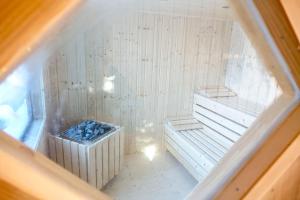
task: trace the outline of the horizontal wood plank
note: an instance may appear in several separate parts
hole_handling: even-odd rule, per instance
[[[210,110],[212,110],[229,119],[247,127],[248,127],[255,121],[256,117],[251,115],[247,114],[235,109],[228,106],[220,103],[211,99],[204,97],[198,94],[194,94],[194,98],[195,104],[201,105],[202,106]]]

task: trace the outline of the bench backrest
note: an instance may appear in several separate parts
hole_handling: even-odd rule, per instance
[[[194,94],[193,116],[202,123],[209,128],[217,132],[230,140],[234,142],[238,140],[253,122],[255,121],[256,117],[225,105],[206,97],[202,96],[198,94]]]

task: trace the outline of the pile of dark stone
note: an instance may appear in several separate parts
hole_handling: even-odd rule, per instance
[[[104,123],[100,123],[92,120],[85,120],[78,124],[73,126],[64,132],[61,136],[64,138],[80,143],[90,143],[95,141],[99,139],[103,136],[110,132],[115,130],[115,127],[112,126]]]

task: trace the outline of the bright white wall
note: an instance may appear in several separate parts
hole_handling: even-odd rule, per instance
[[[149,12],[138,11],[119,18],[105,19],[83,33],[79,33],[60,48],[50,59],[45,72],[45,80],[47,87],[47,108],[49,131],[53,133],[57,133],[77,121],[88,118],[116,123],[125,127],[127,152],[133,152],[139,150],[148,145],[160,144],[163,131],[163,123],[167,116],[176,116],[192,114],[193,91],[199,88],[224,84],[225,74],[226,56],[229,52],[232,21],[218,17],[178,15],[170,13],[164,14]],[[105,81],[110,79],[109,83],[104,87]],[[108,90],[113,82],[114,88]]]
[[[266,71],[264,66],[257,56],[255,49],[254,49],[241,28],[238,23],[234,23],[232,31],[230,49],[230,53],[228,56],[228,63],[226,69],[226,74],[225,85],[230,88],[235,92],[242,98],[251,102],[259,104],[265,107],[271,104],[273,101],[281,92],[274,77]]]

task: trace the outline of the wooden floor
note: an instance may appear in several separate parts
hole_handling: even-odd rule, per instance
[[[182,200],[196,186],[197,182],[169,152],[157,154],[151,162],[143,153],[132,154],[126,157],[123,169],[119,175],[115,178],[104,188],[104,192],[108,194],[117,200],[136,200],[140,199],[147,200]]]

